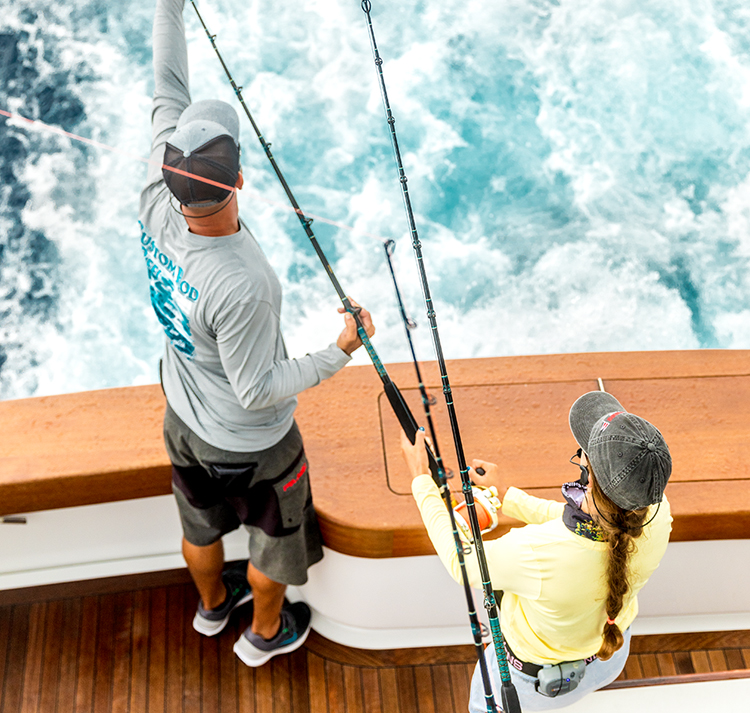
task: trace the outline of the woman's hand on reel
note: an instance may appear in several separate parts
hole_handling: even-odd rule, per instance
[[[504,482],[504,478],[500,474],[498,466],[490,462],[478,459],[473,459],[469,472],[470,478],[475,485],[486,487],[495,486],[499,500],[503,500],[510,484]]]

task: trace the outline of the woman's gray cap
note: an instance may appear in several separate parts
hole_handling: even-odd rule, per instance
[[[605,392],[593,391],[578,398],[571,408],[569,416],[570,427],[576,441],[587,455],[593,469],[594,475],[603,492],[620,507],[626,510],[635,510],[660,502],[672,470],[671,455],[662,435],[652,424],[638,416],[628,413],[613,396]]]
[[[207,206],[220,203],[231,193],[239,175],[239,118],[235,110],[225,102],[217,100],[202,100],[189,105],[179,117],[175,131],[168,139],[165,150],[164,164],[180,172],[163,169],[163,174],[168,187],[182,205]],[[209,179],[212,183],[196,180],[185,173]]]

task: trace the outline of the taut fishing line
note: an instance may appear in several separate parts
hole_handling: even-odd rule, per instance
[[[413,444],[415,439],[418,425],[395,383],[391,380],[365,330],[359,315],[359,309],[353,306],[337,280],[333,270],[317,240],[311,227],[313,220],[307,217],[299,206],[272,153],[269,144],[264,138],[252,116],[242,96],[242,87],[237,86],[215,42],[216,35],[211,34],[202,17],[194,0],[190,1],[204,30],[240,103],[254,130],[256,135],[302,226],[332,283],[346,311],[352,315],[355,320],[360,338],[382,382],[385,393],[402,428]],[[427,449],[433,479],[437,479],[438,468],[432,453]]]
[[[395,249],[395,241],[388,240],[384,242],[386,256],[414,365],[425,414],[428,424],[432,446],[438,468],[439,487],[448,511],[459,564],[476,653],[479,663],[483,681],[490,681],[482,638],[482,625],[479,620],[469,582],[464,555],[471,553],[471,548],[465,549],[460,537],[458,531],[445,469],[444,469],[430,407],[434,402],[428,395],[424,384],[410,331],[416,328],[416,324],[407,314],[393,267],[392,256]]]
[[[410,199],[395,128],[395,121],[389,103],[382,67],[383,62],[378,50],[370,14],[371,0],[362,0],[361,6],[366,16],[370,40],[384,107],[400,181],[408,223],[412,238],[412,243],[419,270],[423,294],[430,324],[459,465],[461,480],[485,596],[484,605],[489,615],[490,625],[502,683],[501,692],[503,710],[507,713],[520,713],[521,709],[517,692],[511,678],[493,589],[491,583],[472,491],[472,485],[469,477],[444,357],[439,336],[434,308],[427,279],[421,248]],[[488,713],[496,713],[496,706],[488,675],[483,680]]]

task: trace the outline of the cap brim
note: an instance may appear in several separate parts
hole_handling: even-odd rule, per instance
[[[618,411],[625,411],[624,407],[610,394],[600,391],[591,391],[578,398],[571,407],[569,415],[569,422],[570,428],[577,443],[585,452],[588,448],[591,432],[595,424],[603,417]]]

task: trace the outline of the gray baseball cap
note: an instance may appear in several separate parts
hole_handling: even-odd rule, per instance
[[[595,477],[603,492],[620,507],[626,510],[635,510],[660,502],[672,470],[671,455],[662,435],[654,426],[641,417],[628,413],[613,396],[605,392],[593,391],[578,398],[571,408],[569,416],[570,427],[576,441],[587,455],[593,469]]]
[[[239,134],[239,119],[235,110],[225,102],[217,100],[204,100],[189,105],[180,116],[175,130],[166,144],[164,159],[165,166],[176,169],[179,173],[164,168],[162,172],[169,189],[182,205],[195,206],[208,206],[220,203],[229,195],[238,178],[240,167]],[[190,175],[209,179],[210,183],[196,179]]]

